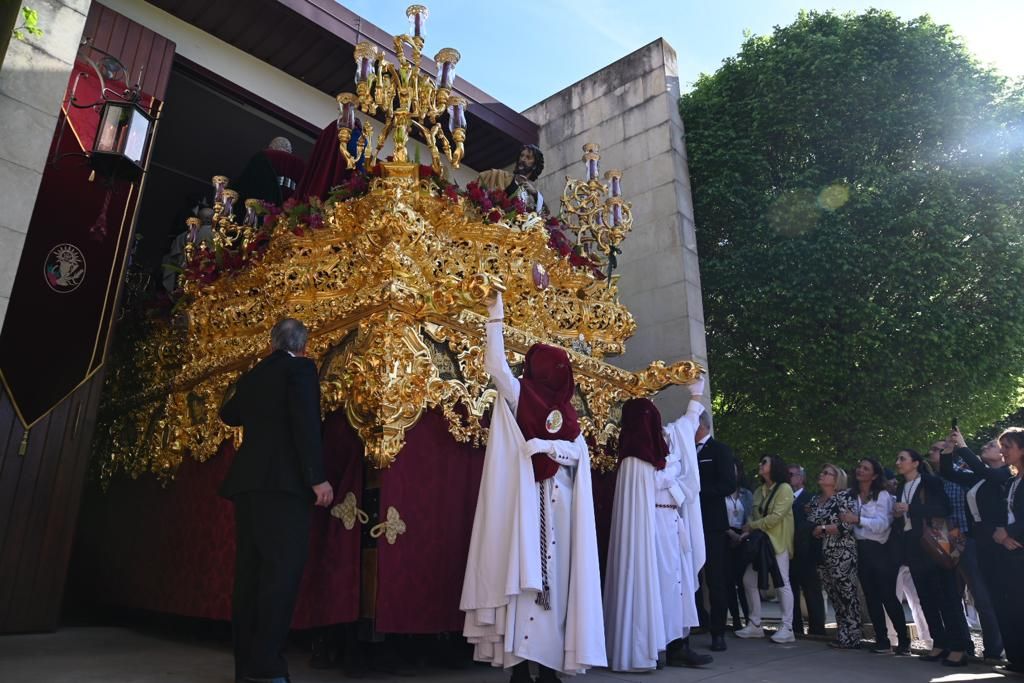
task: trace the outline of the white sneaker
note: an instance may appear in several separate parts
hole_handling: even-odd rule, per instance
[[[735,635],[740,638],[748,639],[759,638],[764,638],[764,631],[762,627],[751,622],[743,628],[736,631]]]
[[[784,626],[780,626],[776,633],[771,636],[771,640],[776,643],[791,643],[796,641],[793,630]]]

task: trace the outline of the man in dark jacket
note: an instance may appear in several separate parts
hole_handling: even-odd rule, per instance
[[[271,354],[238,379],[219,413],[225,424],[244,427],[244,441],[219,492],[234,502],[236,521],[236,571],[232,609],[232,619],[236,681],[267,681],[283,683],[289,675],[283,652],[308,551],[311,504],[327,507],[333,500],[332,486],[325,480],[321,447],[319,382],[315,363],[304,357],[308,331],[300,321],[286,317],[271,329]]]
[[[806,477],[804,468],[797,464],[789,465],[790,484],[794,492],[793,512],[794,516],[794,556],[790,564],[789,570],[794,602],[793,627],[795,634],[803,635],[803,621],[800,598],[802,590],[808,613],[808,634],[825,636],[825,611],[821,584],[817,572],[816,561],[817,545],[821,543],[812,537],[813,525],[807,521],[806,507],[813,496],[805,486]]]
[[[700,500],[706,548],[704,574],[710,605],[708,628],[712,636],[711,651],[726,651],[726,644],[724,636],[728,606],[728,589],[734,589],[727,553],[728,542],[726,533],[729,528],[725,498],[734,492],[737,486],[735,457],[729,447],[710,436],[710,416],[707,411],[701,413],[699,426],[695,435],[700,481]]]

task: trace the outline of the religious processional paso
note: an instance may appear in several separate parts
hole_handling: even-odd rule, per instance
[[[485,416],[495,397],[483,365],[485,301],[500,290],[506,303],[506,345],[514,366],[534,342],[555,343],[569,350],[578,386],[575,403],[598,470],[612,467],[619,410],[623,401],[696,379],[702,368],[689,360],[667,367],[660,361],[635,374],[602,361],[605,356],[622,353],[637,324],[618,298],[615,257],[634,220],[621,194],[621,172],[612,169],[600,177],[598,145],[584,146],[585,179],[567,179],[558,218],[539,212],[531,182],[506,171],[490,171],[463,190],[445,181],[442,160],[459,167],[466,139],[466,101],[452,91],[459,53],[449,47],[438,52],[436,79],[419,68],[426,8],[409,7],[410,33],[395,37],[395,63],[369,42],[356,46],[356,92],[339,94],[338,140],[352,174],[325,199],[273,206],[246,200],[242,222],[236,220],[238,196],[223,176],[214,177],[215,209],[212,239],[188,243],[180,298],[166,323],[150,320],[110,372],[99,440],[100,478],[149,472],[170,479],[185,456],[206,461],[224,440],[245,437],[217,420],[217,410],[232,382],[267,353],[270,327],[285,315],[301,319],[311,330],[308,353],[319,364],[324,415],[341,408],[363,441],[368,465],[386,469],[402,451],[406,433],[429,408],[442,411],[454,439],[479,445],[486,440]],[[410,135],[418,135],[432,155],[430,167],[409,161]],[[377,141],[369,121],[356,121],[356,110],[385,120]],[[387,140],[394,146],[390,159],[377,161]],[[194,236],[199,219],[188,219]]]

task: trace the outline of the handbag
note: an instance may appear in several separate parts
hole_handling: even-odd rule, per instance
[[[966,540],[958,525],[950,523],[947,517],[934,517],[924,518],[921,539],[921,545],[925,552],[939,567],[949,570],[955,569],[958,564],[966,546]],[[925,501],[925,491],[922,487],[921,492],[922,503]]]

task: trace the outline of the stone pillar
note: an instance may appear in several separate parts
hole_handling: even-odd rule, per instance
[[[25,42],[11,40],[0,70],[0,206],[4,207],[0,214],[0,328],[3,323],[40,182],[62,102],[79,45],[91,0],[27,0],[26,4],[38,12],[42,37],[28,36]]]
[[[540,126],[540,146],[545,155],[545,168],[538,187],[555,210],[567,175],[583,177],[582,144],[592,142],[601,145],[601,172],[615,167],[623,170],[623,196],[633,204],[633,232],[624,239],[618,267],[620,297],[637,321],[638,331],[628,343],[626,353],[609,361],[634,371],[659,358],[667,363],[690,358],[708,367],[693,211],[682,122],[678,109],[679,89],[676,53],[666,41],[659,39],[522,112]],[[666,421],[677,417],[685,406],[686,391],[675,389],[663,393],[657,400]]]

